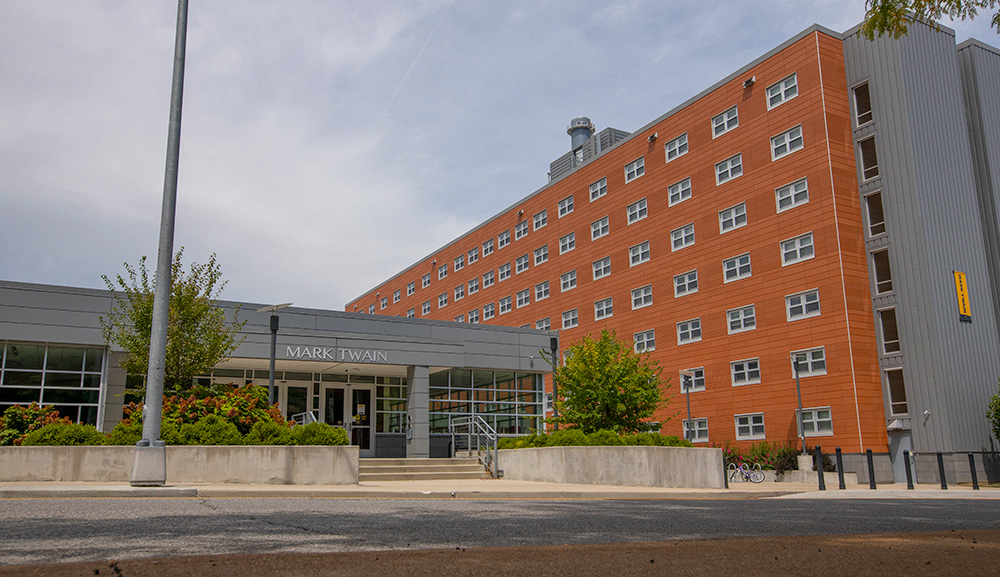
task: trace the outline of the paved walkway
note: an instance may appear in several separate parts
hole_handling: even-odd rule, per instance
[[[1000,499],[1000,489],[984,487],[976,492],[968,485],[949,486],[949,490],[942,490],[939,485],[917,485],[915,490],[906,490],[905,485],[883,484],[873,491],[866,485],[848,485],[846,490],[838,490],[835,482],[820,493],[814,484],[765,482],[760,484],[732,483],[729,489],[665,488],[549,483],[524,481],[483,479],[476,480],[396,481],[364,482],[357,485],[251,485],[229,484],[189,484],[158,487],[132,487],[125,483],[76,483],[40,482],[0,483],[0,498],[109,498],[132,497],[271,498],[408,499],[734,499],[793,498],[844,499]]]

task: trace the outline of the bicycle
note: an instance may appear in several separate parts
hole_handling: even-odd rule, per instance
[[[728,467],[729,471],[729,477],[730,481],[761,483],[765,478],[759,463],[755,464],[751,467],[742,462],[738,464],[730,463]]]

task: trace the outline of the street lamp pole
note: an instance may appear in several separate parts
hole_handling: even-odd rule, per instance
[[[792,357],[793,367],[795,375],[798,403],[798,412],[797,419],[799,432],[802,444],[802,454],[806,455],[805,433],[804,429],[803,412],[799,372],[799,363],[798,356],[793,352]]]
[[[687,370],[682,370],[680,373],[682,377],[682,386],[686,377],[688,383],[684,387],[686,392],[687,408],[687,412],[688,418],[685,427],[685,439],[690,442],[692,421],[691,413],[690,394],[695,375],[693,371]]]
[[[553,416],[557,418],[559,416],[557,403],[558,395],[558,390],[556,380],[556,373],[558,366],[558,337],[550,337],[550,349],[552,356],[552,365],[553,369],[552,376],[552,389],[553,411]],[[558,430],[558,421],[554,425],[554,430]]]
[[[275,377],[276,343],[277,334],[279,326],[279,318],[275,311],[292,305],[292,303],[281,304],[263,307],[257,310],[257,312],[271,312],[270,319],[271,340],[270,345],[269,374],[269,381],[268,390],[269,404],[274,405],[277,401],[277,397],[274,383]]]

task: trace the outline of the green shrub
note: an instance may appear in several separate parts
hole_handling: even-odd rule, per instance
[[[550,447],[563,446],[583,446],[588,445],[588,439],[586,434],[580,429],[564,429],[550,433],[544,441],[544,445],[537,445]],[[542,438],[537,440],[541,442]]]
[[[601,429],[587,435],[587,445],[594,446],[615,446],[624,444],[624,438],[616,433],[616,432],[605,429]]]
[[[257,421],[251,428],[245,439],[246,444],[253,445],[290,445],[293,441],[290,429],[287,425],[277,423],[273,421]]]
[[[304,425],[296,425],[289,431],[294,445],[348,445],[348,440],[346,432],[343,428],[335,427],[319,422],[314,422]]]
[[[613,431],[605,430],[600,430],[590,434],[584,434],[580,428],[558,430],[550,434],[538,433],[522,437],[504,438],[500,440],[499,449],[510,449],[568,446],[674,446],[689,447],[693,446],[690,442],[673,436],[656,433],[640,433],[632,435],[619,435]]]
[[[53,423],[42,427],[27,434],[22,442],[22,446],[51,446],[55,445],[68,446],[91,445],[100,445],[104,444],[106,436],[91,425],[68,423]]]
[[[123,420],[117,424],[109,435],[107,441],[107,445],[135,445],[142,437],[143,422],[139,421],[135,421]]]
[[[60,417],[57,411],[51,406],[39,406],[36,402],[24,407],[16,405],[7,408],[0,417],[0,445],[20,445],[27,434],[48,425],[57,423],[68,424],[72,423],[68,418]]]
[[[193,445],[239,445],[244,443],[244,439],[235,425],[216,414],[210,414],[200,419],[195,423],[186,423],[180,427],[180,444]]]
[[[499,439],[498,444],[498,449],[502,450],[519,448],[517,445],[521,438],[513,437],[504,437]]]

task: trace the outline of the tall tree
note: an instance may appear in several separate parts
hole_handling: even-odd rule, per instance
[[[957,18],[962,20],[975,18],[980,10],[992,10],[1000,5],[1000,0],[866,0],[866,16],[861,30],[863,35],[870,39],[887,34],[892,38],[896,39],[908,33],[908,25],[916,21],[924,22],[937,29],[937,21],[946,16],[953,20]],[[991,24],[1000,34],[1000,9],[993,16]]]
[[[596,341],[588,335],[570,347],[564,364],[557,369],[555,374],[560,398],[556,399],[560,417],[547,419],[552,423],[579,428],[587,433],[603,429],[624,433],[647,431],[648,421],[660,406],[669,402],[671,397],[664,399],[664,392],[670,385],[660,381],[661,367],[646,354],[635,353],[631,346],[618,339],[616,332],[604,330]]]
[[[171,284],[164,391],[180,392],[191,388],[195,376],[206,374],[213,366],[227,359],[243,340],[236,337],[246,322],[238,319],[238,307],[231,322],[220,307],[216,306],[216,300],[225,285],[214,253],[205,264],[192,263],[185,274],[182,266],[183,246],[174,256],[171,269]],[[111,311],[100,319],[104,339],[109,345],[114,344],[128,354],[120,361],[123,369],[130,375],[143,375],[147,371],[153,306],[153,289],[158,279],[150,279],[144,255],[136,268],[124,263],[127,278],[117,274],[114,279],[101,275],[114,298]]]

